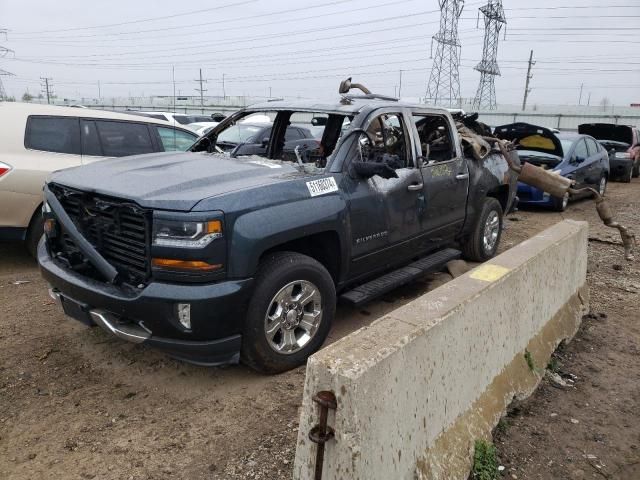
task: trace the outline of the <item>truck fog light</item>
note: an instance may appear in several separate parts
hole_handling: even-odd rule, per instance
[[[178,311],[178,317],[181,324],[187,329],[191,329],[190,308],[190,303],[180,303],[177,305]]]

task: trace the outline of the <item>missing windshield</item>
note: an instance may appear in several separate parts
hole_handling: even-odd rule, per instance
[[[268,160],[293,163],[308,169],[325,169],[328,160],[333,153],[343,133],[350,126],[350,119],[343,115],[322,112],[272,111],[255,111],[243,116],[224,128],[208,136],[207,142],[198,144],[196,150],[204,150],[226,154],[233,158],[252,157],[261,157]]]

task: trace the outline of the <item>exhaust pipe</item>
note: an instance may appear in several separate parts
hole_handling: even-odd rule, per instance
[[[625,253],[625,259],[629,261],[633,260],[633,252],[636,247],[636,236],[629,229],[616,221],[608,202],[599,192],[592,188],[574,189],[571,180],[529,163],[520,164],[516,149],[510,142],[488,137],[483,137],[486,141],[496,142],[510,169],[518,174],[518,180],[548,193],[561,199],[567,193],[574,195],[589,191],[594,194],[597,213],[605,226],[619,230]]]

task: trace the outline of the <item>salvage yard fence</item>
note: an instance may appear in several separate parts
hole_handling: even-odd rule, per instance
[[[507,112],[485,111],[480,113],[480,120],[485,123],[492,126],[498,126],[512,123],[521,122],[528,123],[548,128],[552,128],[569,131],[577,131],[579,125],[586,123],[612,123],[618,125],[627,125],[640,126],[640,111],[637,115],[633,114],[613,114],[609,113],[597,114],[577,114],[522,112]]]

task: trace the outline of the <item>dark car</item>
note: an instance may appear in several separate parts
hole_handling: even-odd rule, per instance
[[[106,162],[54,174],[45,187],[47,234],[38,251],[41,271],[66,314],[89,325],[98,325],[120,338],[157,347],[178,358],[207,365],[242,361],[257,369],[273,373],[295,367],[322,346],[331,326],[338,298],[353,305],[362,304],[464,255],[468,260],[485,261],[497,252],[505,213],[512,208],[517,178],[499,152],[478,160],[465,154],[455,121],[447,110],[403,103],[377,95],[348,95],[341,87],[342,98],[334,103],[277,101],[254,106],[231,115],[205,137],[201,137],[189,153],[138,156],[135,160]],[[325,127],[318,139],[300,138],[310,144],[307,151],[299,143],[292,158],[287,149],[287,135],[295,128],[299,137],[307,135],[302,126],[321,116]],[[272,126],[242,123],[255,114],[272,119]]]
[[[626,125],[620,125],[601,123],[579,125],[578,129],[579,133],[589,135],[596,139],[609,153],[609,157],[611,173],[611,178],[619,180],[625,183],[629,183],[631,179],[639,176],[640,172],[640,159],[633,159],[631,153],[631,148],[640,142],[640,133],[637,128]]]
[[[219,134],[217,140],[217,144],[223,151],[232,152],[234,156],[253,155],[265,155],[273,126],[272,124],[259,123],[241,122]],[[283,148],[284,152],[294,152],[296,146],[300,145],[306,148],[315,148],[320,144],[315,139],[309,128],[296,125],[289,125],[286,129]]]
[[[499,138],[507,139],[516,143],[519,156],[521,160],[552,171],[560,175],[575,180],[576,189],[584,187],[591,187],[604,195],[609,176],[609,153],[593,137],[574,133],[554,133],[549,129],[525,123],[515,123],[495,128],[495,135]],[[518,205],[524,206],[531,205],[550,207],[558,211],[565,211],[571,198],[568,193],[562,198],[558,198],[532,186],[522,183],[518,183]]]

